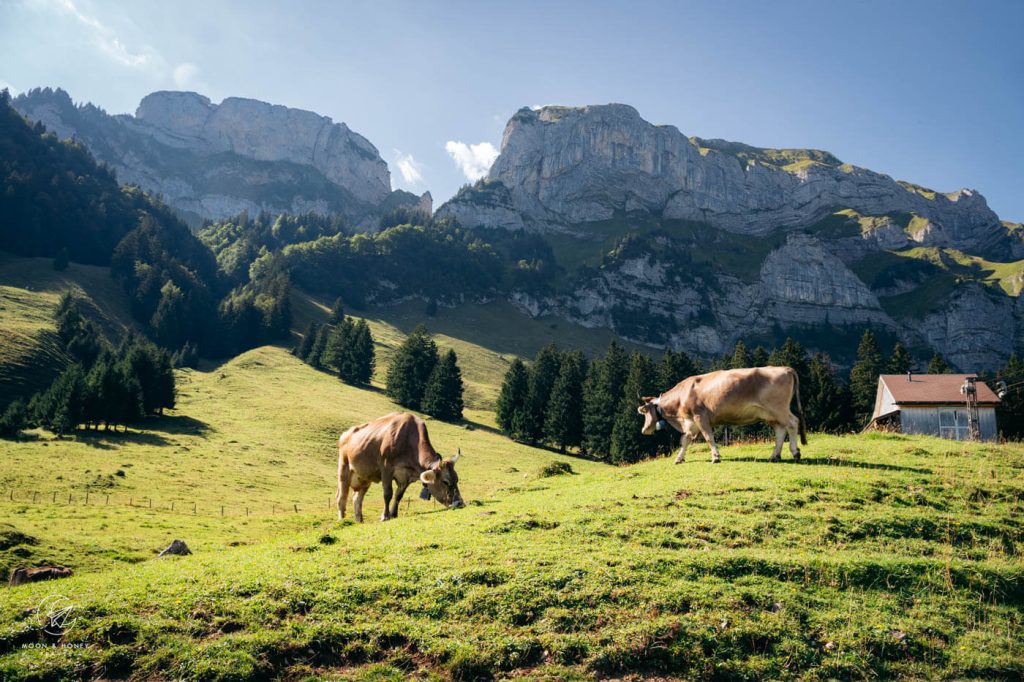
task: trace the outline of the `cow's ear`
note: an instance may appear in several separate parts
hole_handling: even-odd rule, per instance
[[[437,473],[431,469],[427,469],[420,474],[420,481],[427,485],[431,485],[435,483],[437,478]]]

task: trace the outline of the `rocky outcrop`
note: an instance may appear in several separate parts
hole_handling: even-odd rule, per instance
[[[15,99],[14,106],[32,121],[38,121],[61,137],[73,137],[85,144],[99,160],[113,167],[121,182],[133,183],[162,196],[167,203],[190,217],[220,219],[245,211],[343,213],[355,227],[373,227],[382,206],[406,205],[415,209],[419,200],[392,193],[387,165],[370,142],[343,124],[314,113],[242,98],[228,98],[218,105],[193,92],[156,92],[143,99],[134,115],[111,116],[91,105],[75,106],[65,91],[44,89],[30,92]]]
[[[795,229],[808,227],[840,208],[850,208],[866,215],[913,213],[929,221],[932,230],[920,238],[949,247],[978,249],[1006,240],[1006,230],[978,192],[966,189],[944,195],[894,180],[888,176],[838,162],[831,154],[814,150],[772,150],[723,141],[688,138],[672,126],[655,126],[642,119],[634,107],[618,104],[574,108],[549,106],[538,110],[522,109],[511,118],[504,132],[501,151],[482,186],[494,187],[482,201],[479,192],[463,192],[438,211],[456,217],[463,224],[555,230],[575,229],[585,232],[585,223],[608,220],[621,213],[646,212],[668,219],[697,221],[729,231],[762,236],[780,228]]]
[[[856,330],[868,325],[895,333],[920,352],[936,350],[964,370],[996,366],[1024,343],[1024,302],[1006,293],[1014,283],[986,280],[981,268],[958,263],[957,251],[1003,262],[1024,256],[1024,227],[999,221],[978,192],[966,189],[943,194],[843,163],[827,152],[803,149],[764,149],[738,143],[686,137],[674,127],[649,124],[630,106],[615,104],[574,108],[552,106],[518,111],[506,125],[500,154],[485,179],[465,189],[437,211],[466,225],[560,234],[561,243],[574,236],[582,246],[616,236],[655,234],[644,252],[627,257],[609,253],[598,268],[559,294],[538,298],[519,292],[512,299],[531,314],[558,314],[585,325],[609,327],[630,339],[656,346],[668,344],[704,355],[728,352],[737,340],[826,327],[855,338]],[[908,310],[907,300],[923,307]]]

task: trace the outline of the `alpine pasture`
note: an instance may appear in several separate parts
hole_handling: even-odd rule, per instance
[[[427,421],[434,446],[446,456],[461,448],[460,485],[469,507],[449,512],[410,493],[398,519],[380,524],[380,486],[367,493],[367,524],[339,523],[334,505],[337,435],[347,427],[396,409],[378,389],[357,390],[303,364],[280,347],[260,347],[223,363],[180,372],[178,409],[127,433],[84,432],[59,440],[41,431],[22,441],[0,441],[0,567],[60,563],[76,570],[73,578],[0,590],[0,679],[152,678],[233,679],[585,679],[621,676],[696,679],[1016,679],[1024,675],[1024,521],[1024,446],[964,443],[882,434],[839,437],[810,434],[803,461],[770,464],[770,443],[723,447],[723,464],[712,466],[706,445],[696,444],[679,467],[668,457],[628,467],[613,467],[512,442],[496,432],[489,409],[507,358],[535,351],[512,330],[503,346],[498,311],[474,327],[471,310],[440,312],[438,345],[457,347],[467,381],[467,424]],[[378,342],[378,375],[409,325],[396,313],[367,314]],[[20,289],[4,279],[2,320],[5,332],[50,291]],[[59,637],[41,630],[45,598],[60,597],[74,609]],[[562,330],[565,345],[601,347],[585,330]],[[195,554],[156,560],[156,553],[179,537]],[[321,314],[322,305],[307,299],[296,316]],[[23,338],[47,332],[41,317]]]

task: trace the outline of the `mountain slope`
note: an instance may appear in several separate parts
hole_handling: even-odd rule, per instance
[[[112,116],[90,104],[76,106],[66,92],[47,88],[32,90],[13,99],[14,106],[31,121],[42,123],[61,138],[74,137],[117,173],[118,179],[162,196],[169,205],[196,221],[237,215],[242,212],[343,213],[352,226],[374,227],[377,214],[398,206],[417,206],[422,200],[406,192],[392,191],[387,165],[370,142],[344,125],[314,113],[242,98],[229,98],[217,105],[195,92],[154,92],[143,99],[135,115]]]
[[[540,232],[552,245],[561,265],[574,273],[556,293],[516,297],[532,313],[556,314],[585,325],[609,327],[630,338],[653,345],[670,345],[701,354],[726,353],[737,340],[785,334],[825,339],[868,325],[900,337],[922,355],[940,352],[961,368],[973,370],[996,365],[1024,345],[1024,306],[1019,295],[1024,244],[1019,227],[1000,221],[976,190],[964,190],[943,194],[843,163],[825,151],[793,149],[767,149],[731,142],[684,137],[674,126],[653,126],[627,105],[520,109],[506,125],[501,153],[485,179],[461,191],[436,213],[467,226]],[[938,262],[927,253],[954,254]],[[812,347],[835,351],[826,343],[811,343]]]

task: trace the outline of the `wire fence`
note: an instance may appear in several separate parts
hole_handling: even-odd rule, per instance
[[[169,513],[194,516],[247,518],[318,512],[336,510],[336,499],[333,493],[319,500],[259,501],[248,503],[230,502],[190,499],[158,499],[149,495],[123,495],[91,490],[80,491],[54,490],[47,491],[8,488],[0,490],[0,503],[7,505],[28,505],[58,507],[77,507],[123,509]]]

